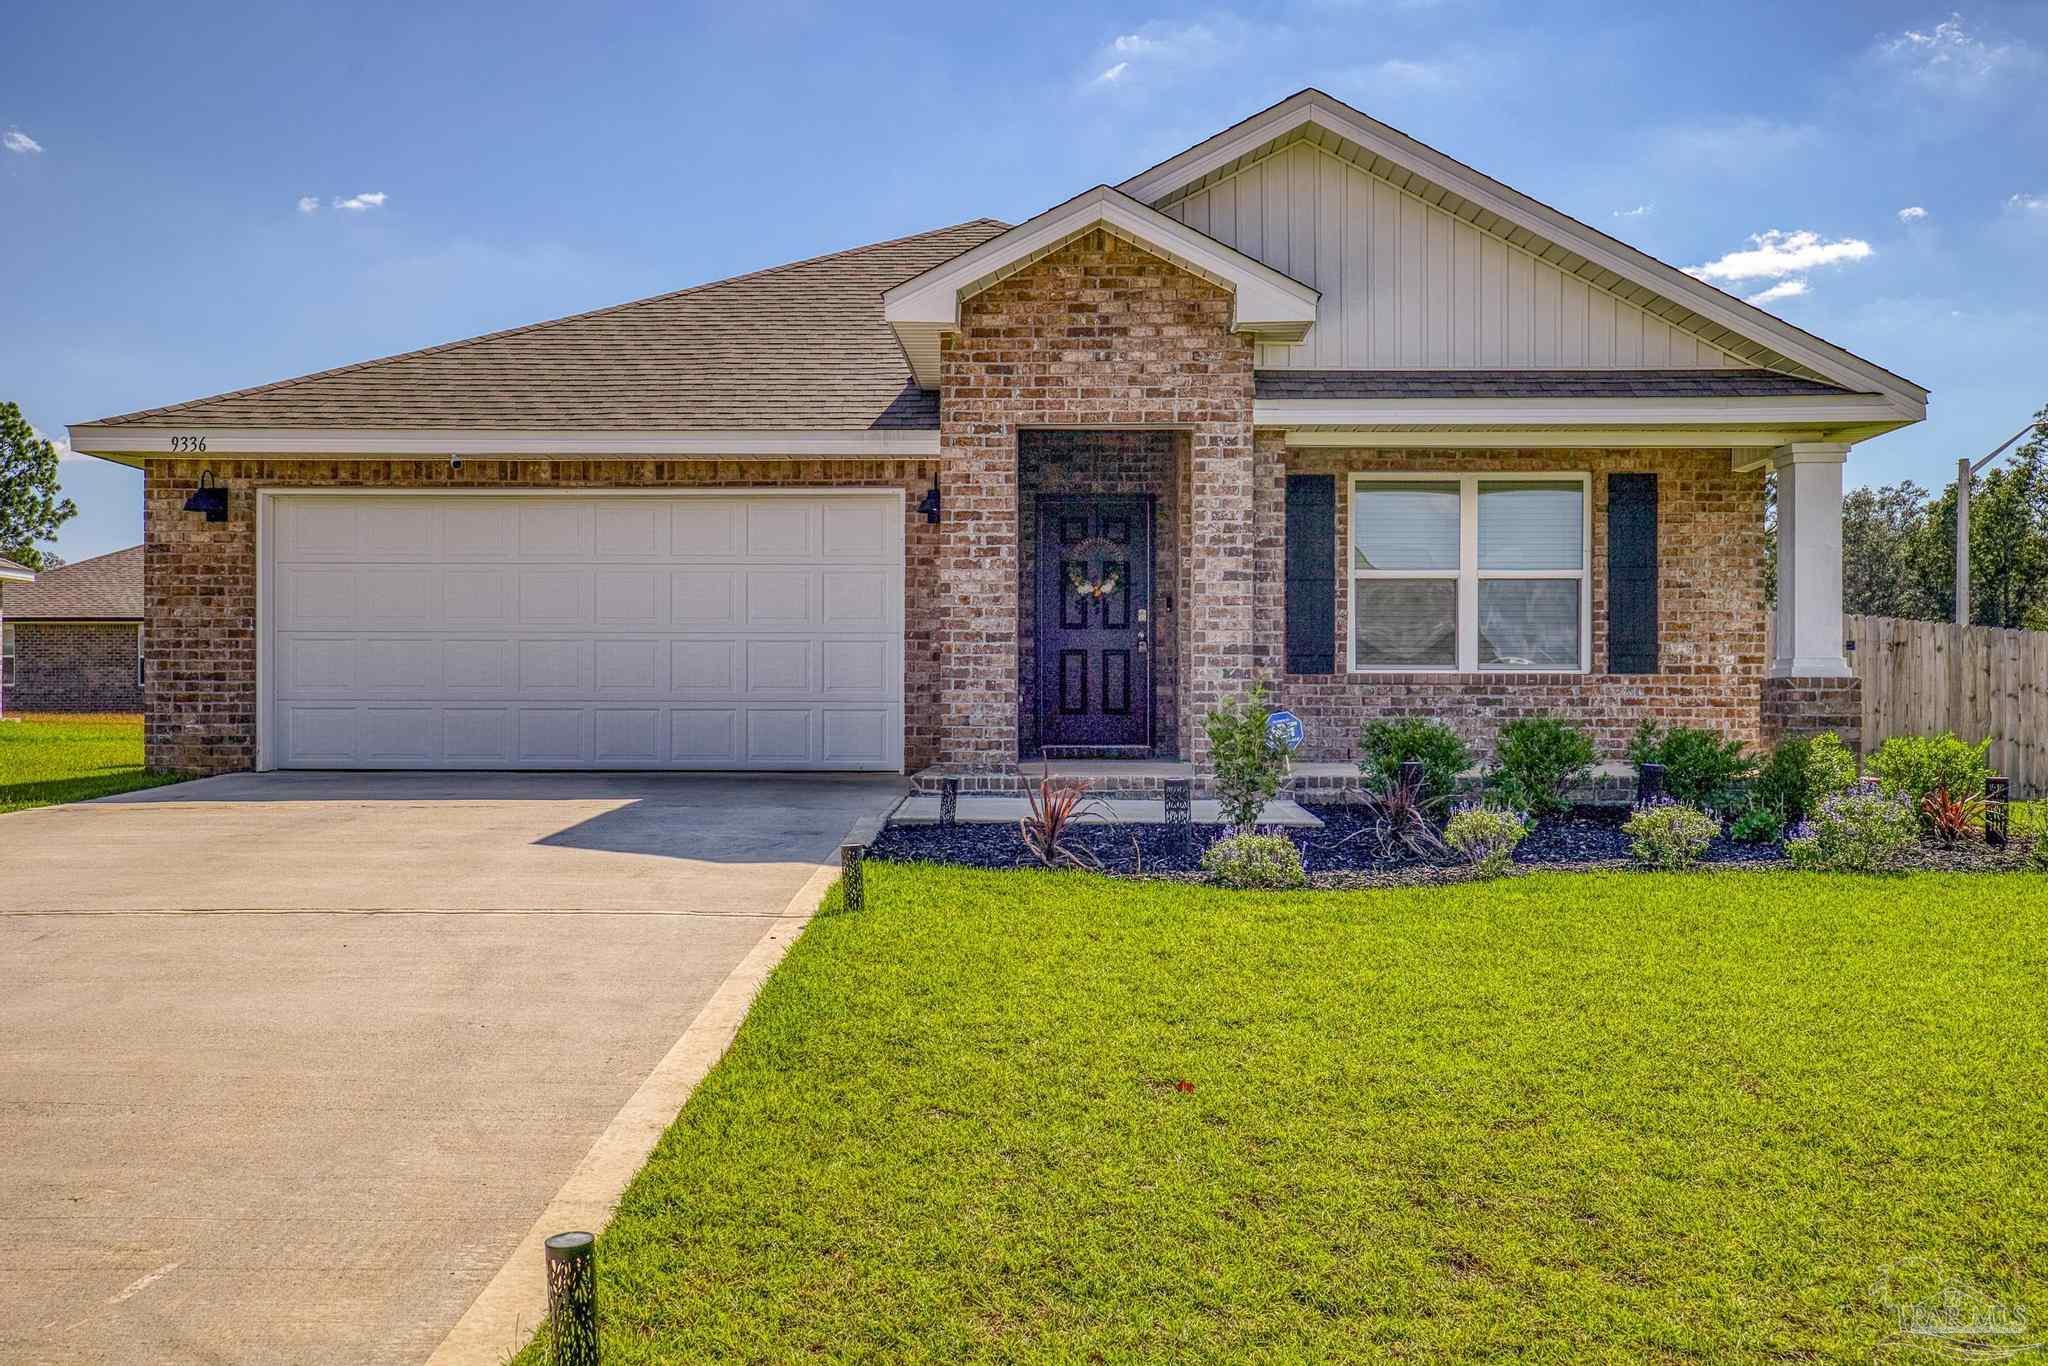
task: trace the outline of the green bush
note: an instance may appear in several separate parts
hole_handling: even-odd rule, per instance
[[[1828,797],[1851,789],[1857,780],[1856,757],[1834,732],[1806,738],[1783,741],[1764,763],[1750,789],[1750,808],[1773,807],[1779,814],[1783,825],[1793,825],[1807,818]]]
[[[1565,795],[1588,776],[1594,757],[1593,743],[1583,732],[1565,722],[1548,718],[1528,718],[1511,722],[1502,728],[1496,741],[1496,767],[1487,777],[1487,784],[1507,805],[1535,816],[1561,813],[1570,807]]]
[[[1718,822],[1699,808],[1675,802],[1661,802],[1638,808],[1622,827],[1632,837],[1631,852],[1641,862],[1660,870],[1681,870],[1694,865],[1720,830]]]
[[[1466,805],[1454,812],[1445,826],[1444,841],[1467,860],[1482,877],[1496,877],[1505,873],[1511,863],[1514,850],[1529,833],[1527,821],[1517,813],[1486,805]]]
[[[2044,830],[2033,838],[2029,853],[2029,863],[2035,870],[2048,873],[2048,830]]]
[[[1288,771],[1289,749],[1267,728],[1271,713],[1263,684],[1258,684],[1242,703],[1227,703],[1206,717],[1203,725],[1210,742],[1214,789],[1227,823],[1240,832],[1248,830],[1257,822],[1266,802],[1275,796]]]
[[[1402,762],[1412,759],[1421,760],[1424,771],[1424,796],[1440,802],[1453,796],[1460,775],[1473,765],[1469,746],[1446,724],[1429,718],[1389,718],[1368,723],[1360,736],[1360,770],[1369,788],[1385,788],[1397,775]]]
[[[1628,748],[1628,757],[1640,773],[1643,763],[1659,763],[1665,766],[1665,793],[1675,801],[1715,811],[1726,810],[1740,798],[1742,781],[1754,770],[1753,760],[1745,755],[1742,741],[1724,741],[1715,731],[1681,726],[1667,729],[1651,718],[1642,721]]]
[[[1216,841],[1204,851],[1201,867],[1225,887],[1242,890],[1281,890],[1305,886],[1306,877],[1300,852],[1286,836],[1238,833]]]
[[[1914,812],[1922,812],[1928,795],[1944,788],[1952,798],[1965,799],[1983,796],[1991,769],[1988,759],[1989,738],[1973,747],[1947,732],[1936,736],[1898,736],[1886,741],[1867,761],[1867,769],[1878,781],[1880,793],[1906,802]]]
[[[1728,833],[1732,840],[1745,843],[1771,843],[1781,839],[1787,827],[1787,821],[1783,808],[1777,805],[1753,799],[1731,822]]]
[[[1786,844],[1787,852],[1797,866],[1818,871],[1879,872],[1894,867],[1919,838],[1919,821],[1913,809],[1898,798],[1851,791],[1826,798]]]

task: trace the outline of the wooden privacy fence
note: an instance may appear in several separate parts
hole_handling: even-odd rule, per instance
[[[1990,758],[1995,770],[2010,777],[2013,797],[2048,798],[2048,632],[1957,626],[1950,623],[1851,615],[1844,618],[1850,661],[1862,685],[1863,744],[1866,754],[1890,736],[1950,732],[1972,742],[1992,737]]]

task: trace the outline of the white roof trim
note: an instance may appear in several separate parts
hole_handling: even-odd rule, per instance
[[[1619,276],[1673,300],[1721,326],[1756,341],[1829,380],[1852,389],[1878,389],[1895,402],[1894,419],[1903,422],[1925,418],[1926,389],[1739,300],[1527,196],[1317,90],[1309,88],[1119,185],[1119,190],[1150,205],[1168,198],[1178,189],[1311,125],[1350,141]]]
[[[34,582],[36,575],[32,572],[7,566],[0,566],[0,581],[9,582]]]
[[[1557,398],[1273,399],[1254,402],[1255,426],[1301,428],[1323,426],[1455,425],[1493,427],[1546,426],[1661,426],[1758,425],[1771,428],[1855,426],[1870,424],[1903,425],[1907,421],[1890,401],[1876,396],[1850,394],[1839,397]]]
[[[266,427],[218,426],[196,421],[180,427],[81,424],[68,428],[72,450],[135,465],[147,459],[255,455],[343,458],[419,457],[588,458],[673,457],[790,459],[845,458],[937,458],[939,433],[929,429],[818,430],[592,431]]]
[[[1233,330],[1258,334],[1284,343],[1302,340],[1314,322],[1320,292],[1110,187],[1100,185],[884,293],[884,316],[900,338],[920,386],[938,388],[938,336],[958,329],[961,303],[1097,227],[1106,229],[1230,291],[1234,301]]]

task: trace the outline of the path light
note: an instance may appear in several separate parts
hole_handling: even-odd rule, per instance
[[[848,843],[841,846],[843,901],[842,910],[849,912],[861,912],[864,908],[864,864],[867,848],[864,844]]]
[[[183,505],[184,511],[204,513],[208,522],[221,522],[227,520],[228,502],[228,488],[214,480],[210,471],[202,471],[199,485]]]
[[[951,775],[940,778],[940,826],[951,827],[956,824],[960,779]]]
[[[564,1232],[548,1237],[544,1242],[553,1366],[599,1366],[594,1248],[594,1236],[587,1232]]]
[[[2010,777],[2002,775],[1990,775],[1986,781],[1986,804],[1984,826],[1986,844],[1991,847],[2005,847],[2009,838]]]
[[[1638,805],[1650,803],[1662,797],[1665,791],[1665,765],[1653,762],[1646,762],[1639,765],[1639,776],[1636,800]]]

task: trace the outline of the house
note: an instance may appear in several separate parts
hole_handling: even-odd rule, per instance
[[[145,469],[150,763],[203,771],[277,767],[870,769],[1008,775],[1034,756],[1205,759],[1202,715],[1261,679],[1306,723],[1306,759],[1346,760],[1365,718],[1418,712],[1451,720],[1484,748],[1503,719],[1545,712],[1589,726],[1610,758],[1643,716],[1712,726],[1749,741],[1857,722],[1857,685],[1842,655],[1839,535],[1843,467],[1856,443],[1923,418],[1923,388],[1612,239],[1315,90],[1306,90],[1115,186],[1095,186],[1015,227],[986,218],[550,322],[70,428],[74,448]],[[1765,477],[1777,473],[1781,537],[1775,657],[1765,658]]]
[[[5,590],[8,583],[33,583],[35,576],[32,570],[11,560],[0,558],[0,715],[5,715],[8,688],[12,678],[13,666],[13,636],[5,621]]]
[[[143,708],[144,547],[138,546],[43,571],[32,582],[4,589],[0,630],[5,636],[5,702],[12,709],[40,712],[140,712]]]

